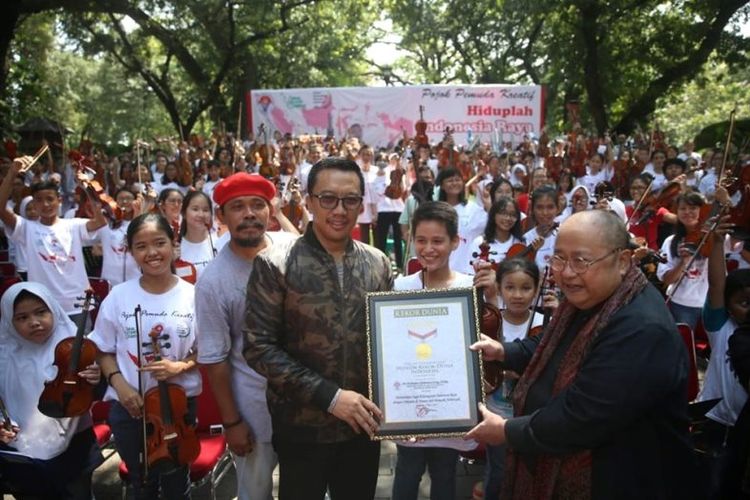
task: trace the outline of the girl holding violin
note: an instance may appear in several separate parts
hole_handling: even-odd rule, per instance
[[[416,255],[422,268],[420,272],[397,278],[394,283],[394,290],[415,290],[424,289],[469,287],[473,286],[473,277],[453,270],[450,264],[451,254],[460,246],[458,213],[446,202],[423,201],[413,214],[412,233]],[[397,444],[397,459],[392,494],[393,500],[417,500],[420,482],[426,466],[429,472],[431,480],[430,499],[454,499],[455,489],[455,468],[459,451],[468,451],[476,447],[476,443],[458,438],[449,439],[432,439],[403,441]]]
[[[557,233],[555,219],[558,213],[558,203],[557,190],[550,186],[544,186],[533,191],[531,198],[531,208],[530,215],[525,220],[530,228],[524,235],[524,239],[527,244],[533,244],[536,250],[535,262],[541,269],[546,266],[553,253]]]
[[[629,190],[633,203],[626,207],[626,214],[630,223],[628,229],[635,237],[645,238],[648,248],[655,250],[659,249],[658,240],[658,228],[661,223],[674,224],[677,222],[677,216],[670,211],[668,206],[662,206],[661,202],[654,205],[641,203],[640,207],[636,206],[643,198],[653,178],[651,174],[643,173],[632,179]],[[654,215],[641,220],[644,215],[644,211],[650,207]]]
[[[189,432],[195,426],[196,398],[201,391],[201,377],[195,367],[194,287],[173,273],[174,234],[168,220],[157,214],[141,214],[130,222],[126,235],[128,248],[143,273],[140,277],[115,286],[101,305],[94,330],[89,338],[96,343],[99,350],[97,358],[110,386],[105,396],[105,400],[112,400],[109,422],[115,436],[115,447],[127,466],[136,499],[156,499],[160,488],[164,499],[189,498],[190,483],[189,466],[172,460],[170,467],[154,467],[152,461],[156,456],[144,454],[144,432],[148,448],[166,446],[167,441],[163,433],[169,420],[184,424]],[[167,406],[151,406],[150,391],[166,381],[171,389],[175,385],[181,399],[174,396],[170,388]],[[175,437],[177,447],[192,446],[188,431]],[[187,409],[181,414],[176,412],[184,404]],[[145,426],[142,419],[144,415],[150,426]],[[149,332],[157,334],[149,340]],[[144,477],[145,464],[149,473]],[[144,395],[149,404],[144,407]],[[167,411],[172,414],[167,420]]]
[[[486,241],[490,246],[490,253],[493,261],[500,262],[504,260],[509,249],[515,244],[524,243],[521,226],[521,212],[516,201],[511,198],[500,198],[490,209],[483,235],[478,236],[473,240],[471,248],[473,256],[480,254],[480,245]]]
[[[499,341],[506,342],[522,339],[529,335],[540,334],[544,321],[544,315],[532,310],[539,292],[540,282],[540,270],[533,261],[523,258],[512,258],[504,260],[500,263],[496,273],[500,299],[504,305],[499,337]],[[486,458],[484,498],[499,498],[501,490],[505,457],[505,445],[493,446],[486,446]],[[513,408],[509,397],[520,375],[506,370],[503,376],[503,386],[487,396],[487,406],[493,412],[508,418],[513,417]],[[556,309],[558,304],[556,295],[550,291],[543,295],[545,308]]]
[[[198,278],[209,262],[213,259],[220,248],[217,248],[219,240],[213,230],[213,210],[212,203],[207,194],[201,191],[191,191],[185,197],[182,206],[182,222],[180,226],[180,258],[194,265],[196,269]]]
[[[40,397],[50,376],[50,371],[55,369],[56,348],[59,342],[76,335],[76,326],[46,287],[38,283],[28,282],[14,284],[4,294],[0,303],[0,397],[4,403],[8,419],[0,428],[0,491],[22,496],[29,495],[41,498],[77,499],[86,500],[91,498],[91,479],[93,471],[103,461],[92,427],[91,415],[87,412],[78,417],[56,419],[42,414],[37,407]],[[102,377],[99,367],[93,364],[77,374],[88,383],[96,386]],[[9,460],[3,451],[15,451],[29,457],[28,461]]]
[[[687,191],[677,197],[677,222],[674,234],[666,238],[661,248],[661,253],[667,256],[667,262],[659,265],[657,271],[658,278],[667,286],[667,293],[671,298],[669,306],[676,323],[685,323],[695,331],[708,290],[708,260],[699,253],[693,261],[689,270],[685,269],[695,253],[701,250],[697,246],[703,235],[702,229],[707,217],[701,215],[708,209],[705,199],[699,192]],[[672,290],[679,281],[679,287]]]

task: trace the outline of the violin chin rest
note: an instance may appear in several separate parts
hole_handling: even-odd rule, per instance
[[[63,409],[60,405],[53,401],[39,401],[37,408],[43,414],[51,418],[65,418],[65,413]]]

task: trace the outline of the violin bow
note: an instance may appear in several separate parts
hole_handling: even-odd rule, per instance
[[[136,340],[138,363],[138,390],[142,400],[144,396],[143,379],[140,365],[142,361],[141,340],[142,320],[142,312],[140,304],[135,307],[134,314],[136,333]],[[142,422],[142,442],[143,448],[140,454],[140,459],[142,471],[141,481],[145,484],[148,474],[148,462],[146,454],[148,449],[147,442],[147,428],[145,410],[145,403],[142,408],[141,418]]]
[[[27,165],[21,169],[19,169],[18,173],[24,173],[28,171],[41,157],[45,153],[49,150],[49,146],[45,144],[38,150],[32,158],[31,162]]]
[[[644,201],[651,190],[653,182],[654,182],[654,178],[652,178],[639,200],[630,216],[626,222],[626,229],[630,225],[635,215],[641,207]]]
[[[544,288],[545,283],[548,278],[549,272],[549,266],[545,266],[544,273],[536,294],[530,313],[530,315],[527,326],[526,332],[523,338],[527,338],[532,328],[534,315],[535,315],[537,310],[540,306],[541,300],[543,296],[542,292]]]
[[[737,103],[734,108],[730,113],[728,134],[726,140],[722,162],[719,172],[717,174],[717,184],[721,185],[724,175],[727,162],[729,157],[731,146],[732,137],[734,132],[735,122],[735,116],[737,108]]]

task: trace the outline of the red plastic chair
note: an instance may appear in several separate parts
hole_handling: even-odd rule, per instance
[[[698,372],[697,365],[695,343],[692,331],[688,324],[678,323],[677,327],[688,352],[689,360],[688,394],[687,395],[688,401],[692,401],[697,397],[699,390]]]
[[[190,465],[190,476],[192,488],[198,488],[209,482],[211,499],[216,500],[216,486],[230,469],[232,461],[221,424],[221,417],[204,368],[200,369],[203,385],[203,389],[197,400],[197,424],[196,429],[201,447],[199,457]],[[119,475],[123,485],[122,490],[123,500],[125,500],[127,484],[129,475],[125,463],[121,462],[119,468]]]
[[[107,418],[109,413],[110,405],[110,401],[98,401],[93,404],[91,410],[93,425],[93,429],[98,444],[102,450],[105,460],[115,453],[114,444],[112,432],[110,427],[107,422]]]
[[[694,332],[695,350],[696,354],[706,359],[710,358],[711,349],[707,333],[703,324],[702,319],[700,319],[698,323]]]

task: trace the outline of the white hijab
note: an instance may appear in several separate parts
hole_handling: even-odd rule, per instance
[[[57,367],[53,365],[55,348],[61,339],[76,335],[76,327],[45,286],[33,282],[21,282],[13,285],[4,293],[0,302],[0,392],[10,416],[20,428],[17,438],[9,444],[23,454],[42,460],[51,459],[66,450],[77,429],[79,417],[56,419],[45,416],[37,408],[39,398],[44,388],[45,381],[53,380],[57,373]],[[36,344],[21,337],[13,325],[14,303],[19,293],[25,290],[42,299],[53,314],[53,334],[44,344]]]
[[[514,188],[522,187],[523,183],[521,179],[516,173],[521,172],[527,175],[527,170],[524,164],[518,163],[511,168],[509,181]]]
[[[560,216],[561,222],[566,219],[573,214],[573,208],[572,199],[575,192],[579,190],[583,190],[587,197],[587,206],[585,210],[588,210],[590,207],[591,196],[589,190],[583,185],[576,185],[566,196],[568,204]]]

